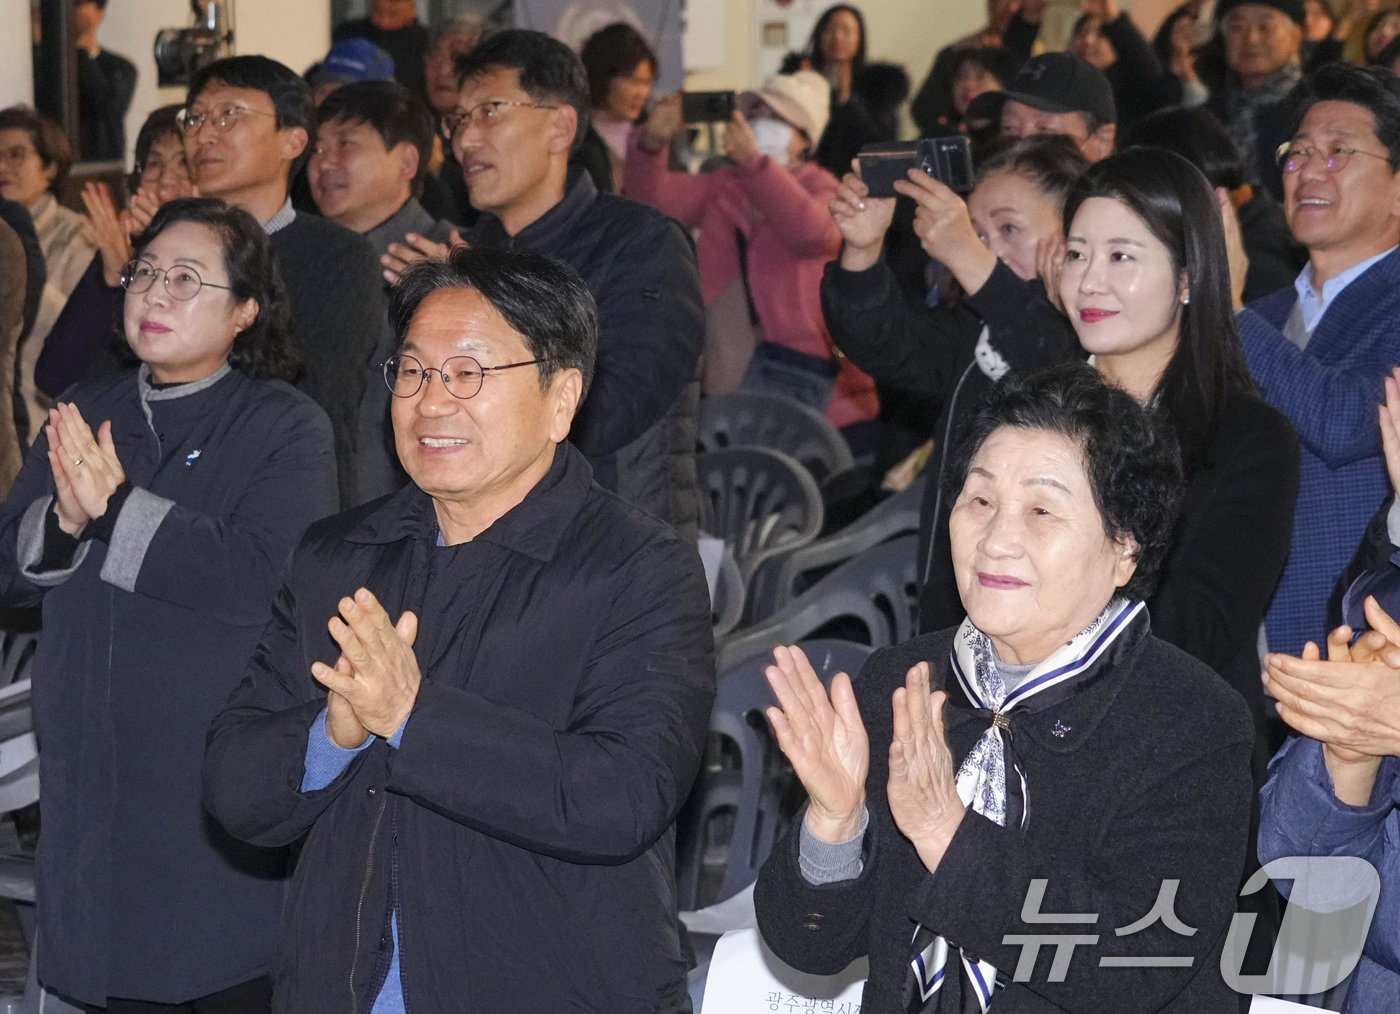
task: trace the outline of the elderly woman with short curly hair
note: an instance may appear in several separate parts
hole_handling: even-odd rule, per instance
[[[1245,851],[1251,806],[1251,722],[1243,700],[1203,664],[1152,636],[1146,604],[1168,547],[1182,484],[1176,441],[1154,414],[1081,363],[997,388],[950,469],[952,557],[967,618],[961,625],[873,654],[855,684],[838,674],[828,695],[797,648],[779,648],[767,675],[781,705],[768,711],[779,743],[809,793],[810,805],[766,864],[755,891],[760,930],[780,957],[806,971],[832,974],[863,954],[871,961],[862,1009],[868,1012],[1111,1010],[1227,1011],[1239,1005],[1218,971]],[[1068,932],[1079,946],[1037,961],[1033,940],[1064,943]]]

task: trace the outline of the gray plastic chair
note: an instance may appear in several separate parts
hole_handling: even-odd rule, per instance
[[[29,632],[17,632],[0,629],[0,687],[8,686],[18,679],[27,678],[28,668],[38,642],[38,634]]]
[[[699,529],[725,541],[744,575],[746,586],[755,569],[771,555],[812,541],[820,532],[824,518],[821,496],[814,479],[796,459],[778,452],[756,447],[739,447],[697,455],[697,483],[699,491]]]
[[[867,633],[864,639],[852,637],[877,649],[901,642],[916,634],[915,618],[918,590],[916,567],[916,535],[905,535],[880,544],[844,563],[758,626],[742,629],[717,645],[717,666],[721,673],[746,659],[766,654],[774,645],[802,641],[834,621],[845,619],[856,621]]]
[[[824,415],[793,399],[773,393],[742,390],[727,394],[708,397],[701,402],[697,438],[702,450],[707,452],[731,447],[756,446],[783,452],[797,459],[810,471],[819,484],[831,476],[853,466],[854,462],[849,446],[836,428]]]
[[[918,532],[924,483],[918,482],[909,488],[887,498],[861,517],[838,532],[766,558],[751,580],[749,600],[746,607],[746,618],[751,623],[761,622],[792,601],[800,592],[814,583],[816,578],[836,565],[857,556],[890,539]]]
[[[0,814],[32,804],[39,796],[37,743],[33,731],[30,692],[30,667],[38,639],[38,634],[0,630]],[[0,854],[0,896],[13,901],[30,950],[28,977],[23,995],[0,997],[0,1014],[35,1014],[41,1010],[55,1014],[77,1014],[77,1009],[41,989],[37,981],[37,945],[33,937],[32,907],[35,899],[33,856],[26,854]]]
[[[745,660],[732,669],[721,671],[710,723],[711,734],[732,742],[737,750],[740,767],[703,770],[677,825],[679,903],[682,910],[691,910],[730,898],[754,882],[781,829],[782,803],[796,783],[770,734],[763,709],[777,703],[763,673],[772,660],[771,653]],[[825,686],[838,671],[856,677],[872,649],[865,645],[833,640],[816,640],[800,644]],[[726,852],[723,876],[714,897],[702,897],[707,836],[716,818],[733,811],[733,829]]]
[[[746,585],[743,573],[727,545],[721,558],[712,605],[712,630],[716,638],[726,635],[735,629],[742,618],[746,601]]]

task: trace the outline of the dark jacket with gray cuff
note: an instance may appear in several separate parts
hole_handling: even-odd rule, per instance
[[[266,621],[280,571],[301,529],[336,506],[335,460],[330,426],[322,409],[285,384],[256,381],[236,371],[156,392],[131,371],[76,386],[63,394],[93,427],[110,419],[117,452],[132,487],[106,540],[81,540],[64,567],[37,572],[54,489],[44,434],[38,437],[0,514],[0,595],[12,606],[42,605],[44,630],[33,661],[33,709],[42,749],[43,847],[38,855],[39,974],[47,986],[86,1003],[104,1005],[109,995],[178,1004],[265,974],[272,960],[286,854],[238,843],[208,820],[198,798],[205,731],[241,676]]]
[[[754,890],[759,929],[778,957],[804,971],[832,975],[863,954],[871,960],[862,1009],[870,1014],[898,1013],[916,921],[1012,979],[1023,951],[1012,936],[1038,936],[1046,940],[1029,981],[1012,982],[996,994],[990,1009],[1001,1014],[1119,1011],[1169,1011],[1196,1014],[1234,1014],[1240,1002],[1221,977],[1220,956],[1244,859],[1252,793],[1247,766],[1253,736],[1244,702],[1201,663],[1149,635],[1120,639],[1097,664],[1105,668],[1065,701],[1034,713],[1012,710],[1009,731],[1026,772],[1028,824],[1006,828],[972,811],[966,814],[936,872],[930,874],[891,816],[886,794],[894,690],[917,661],[931,662],[931,688],[951,693],[943,713],[954,763],[959,765],[989,725],[987,713],[972,710],[949,672],[950,629],[872,655],[853,685],[870,740],[864,868],[856,879],[814,886],[799,871],[800,823],[792,825],[765,865]],[[1173,912],[1196,933],[1182,936],[1159,921],[1123,936],[1116,935],[1151,912],[1165,880],[1178,880]],[[1054,983],[1047,951],[1068,934],[1097,935],[1097,941],[1074,947],[1066,977]],[[1189,967],[1100,967],[1103,958],[1189,958]],[[1039,924],[1022,919],[1029,889],[1036,879],[1046,879]],[[1095,922],[1071,924],[1047,913],[1095,914]],[[942,989],[958,989],[957,975],[949,975]]]

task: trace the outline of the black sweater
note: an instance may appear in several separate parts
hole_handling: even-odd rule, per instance
[[[950,630],[873,654],[855,683],[859,707],[870,737],[864,870],[856,879],[814,887],[802,877],[797,862],[800,822],[776,845],[756,884],[755,901],[761,933],[778,956],[798,968],[820,974],[836,973],[860,955],[870,955],[870,973],[861,1008],[869,1014],[903,1011],[900,999],[915,920],[1013,977],[1022,951],[1006,935],[1040,935],[1050,943],[1066,934],[1097,934],[1097,944],[1075,947],[1064,982],[1052,983],[1044,947],[1029,982],[1013,982],[996,996],[992,1009],[1002,1014],[1105,1011],[1236,1012],[1240,1001],[1221,979],[1219,957],[1244,861],[1252,794],[1245,768],[1252,734],[1243,702],[1197,661],[1151,636],[1123,636],[1110,650],[1105,671],[1063,702],[1032,714],[1012,710],[1010,724],[1028,780],[1029,822],[1025,829],[1002,827],[975,813],[967,813],[936,873],[930,874],[893,822],[886,799],[892,694],[918,660],[932,663],[932,689],[948,688],[953,695],[944,711],[951,754],[959,763],[988,726],[988,715],[971,710],[949,676]],[[1161,921],[1121,938],[1114,933],[1147,915],[1168,879],[1179,879],[1173,910],[1195,933],[1187,938],[1167,929]],[[1021,916],[1032,879],[1048,879],[1039,913],[1096,913],[1095,924],[1027,924]],[[1099,967],[1103,956],[1191,956],[1190,968]]]

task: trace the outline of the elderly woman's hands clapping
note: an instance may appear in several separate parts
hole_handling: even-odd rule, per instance
[[[767,711],[779,744],[810,797],[806,826],[817,838],[831,842],[851,840],[859,830],[865,807],[865,782],[869,767],[869,744],[849,676],[840,672],[832,679],[830,697],[803,652],[794,645],[775,648],[775,664],[765,671],[780,705]],[[911,841],[928,870],[935,871],[963,817],[964,806],[957,793],[955,766],[947,745],[941,713],[946,694],[930,694],[930,670],[925,661],[908,670],[906,684],[893,694],[893,737],[890,748],[887,793],[891,814],[899,830]]]
[[[956,789],[956,769],[946,739],[942,713],[948,695],[942,692],[930,694],[930,672],[928,662],[919,662],[907,672],[906,686],[896,689],[893,698],[893,736],[890,749],[887,792],[891,813],[899,830],[913,844],[927,870],[936,871],[966,811]]]
[[[49,446],[48,456],[55,483],[56,498],[55,509],[62,530],[76,538],[87,524],[105,514],[109,498],[126,479],[124,469],[118,457],[112,436],[110,422],[103,422],[96,437],[75,405],[60,403],[51,412],[45,431]]]

